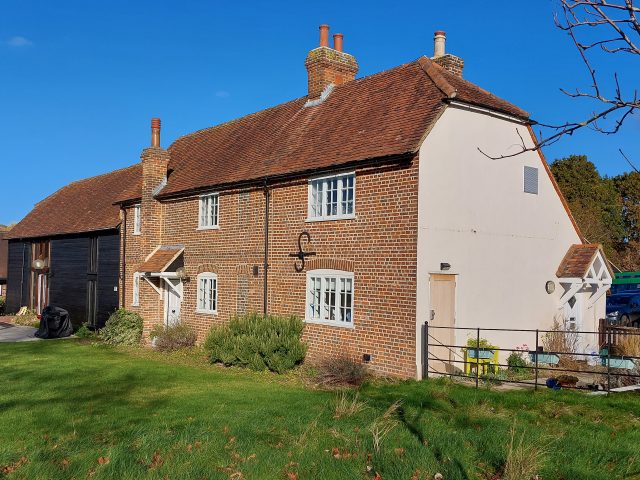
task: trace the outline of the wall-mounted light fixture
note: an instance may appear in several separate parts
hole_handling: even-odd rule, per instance
[[[32,263],[32,268],[35,270],[40,270],[44,269],[45,265],[45,261],[42,259],[35,259]]]
[[[545,289],[548,294],[552,294],[555,290],[555,283],[552,281],[547,281],[545,285]]]
[[[450,270],[451,266],[449,263],[442,262],[441,264],[440,262],[440,270],[445,271]]]
[[[177,277],[179,280],[183,280],[187,279],[186,269],[182,266],[180,267],[178,267],[175,272]]]

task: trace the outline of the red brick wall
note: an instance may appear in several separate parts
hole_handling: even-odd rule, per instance
[[[273,314],[294,314],[304,318],[306,299],[306,272],[311,268],[349,268],[354,274],[354,329],[307,323],[304,337],[309,346],[308,358],[315,359],[325,356],[346,354],[360,361],[364,352],[372,355],[371,367],[379,374],[411,377],[415,376],[415,319],[418,158],[409,165],[356,171],[356,219],[307,223],[307,197],[308,185],[306,180],[275,187],[271,191],[269,265],[269,312]],[[262,312],[263,303],[264,207],[265,196],[263,190],[219,192],[219,230],[198,230],[198,196],[163,203],[162,244],[185,244],[184,261],[189,280],[184,283],[181,319],[196,329],[201,341],[212,325],[227,322],[232,315],[245,309]],[[142,252],[140,237],[133,236],[132,214],[127,229],[127,308],[140,311],[148,325],[162,321],[163,306],[159,296],[147,283],[141,281],[140,308],[131,307],[131,286],[133,272],[150,252]],[[218,275],[218,314],[210,315],[196,313],[197,273],[211,270]],[[296,253],[298,236],[303,231],[309,231],[316,256],[309,260],[304,272],[296,273],[290,253]]]
[[[308,94],[309,98],[315,98],[319,97],[328,84],[339,85],[354,79],[359,67],[354,56],[326,47],[320,47],[310,51],[306,59],[305,63],[308,73]]]

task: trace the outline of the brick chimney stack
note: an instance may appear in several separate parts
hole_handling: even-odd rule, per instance
[[[432,60],[450,72],[460,77],[462,77],[464,62],[462,58],[449,54],[445,53],[446,37],[446,33],[442,30],[434,32],[434,53]]]
[[[318,47],[310,51],[305,62],[305,66],[308,72],[308,95],[309,99],[317,99],[329,84],[338,85],[342,84],[354,79],[359,68],[355,58],[351,55],[343,52],[343,34],[334,34],[334,48],[329,47],[329,25],[320,25],[320,43]]]
[[[151,146],[143,150],[141,155],[142,173],[141,231],[142,238],[141,240],[144,256],[148,255],[161,242],[162,226],[162,205],[155,197],[159,192],[166,182],[168,165],[170,158],[169,152],[160,146],[160,136],[161,122],[159,118],[152,118],[151,123]]]

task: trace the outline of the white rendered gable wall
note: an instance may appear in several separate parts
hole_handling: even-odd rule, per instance
[[[416,353],[418,372],[422,372],[420,327],[430,315],[429,290],[429,273],[456,273],[456,326],[522,329],[547,329],[562,311],[559,302],[562,291],[555,273],[570,245],[581,242],[560,200],[537,152],[527,152],[511,158],[493,160],[480,153],[479,148],[493,157],[518,151],[521,142],[516,127],[529,147],[533,144],[527,126],[481,112],[450,106],[439,119],[420,148],[419,189],[417,309],[416,332],[418,341]],[[532,351],[535,346],[535,334],[519,335],[484,332],[480,335],[506,349],[526,342]],[[538,168],[538,194],[524,193],[523,176],[524,165]],[[597,326],[597,318],[604,317],[604,299],[583,314],[584,326],[588,330]],[[472,334],[458,331],[455,344],[464,344]],[[556,290],[552,295],[545,292],[545,283],[550,280],[556,282]],[[440,271],[441,262],[450,263],[450,271]]]

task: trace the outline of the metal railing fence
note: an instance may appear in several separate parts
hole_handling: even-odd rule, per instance
[[[640,329],[609,324],[606,320],[600,320],[598,331],[487,328],[434,326],[425,321],[423,325],[423,379],[434,375],[460,378],[474,381],[477,389],[482,381],[518,384],[531,386],[537,390],[539,386],[548,386],[547,380],[540,384],[540,379],[551,373],[549,379],[569,374],[577,374],[583,377],[591,375],[602,381],[590,384],[579,380],[575,385],[567,384],[560,388],[603,390],[608,394],[612,389],[612,383],[621,383],[615,379],[621,379],[640,386],[640,351],[634,351],[635,355],[626,354],[623,350],[626,339],[633,338],[638,339],[635,343],[640,349]],[[578,349],[545,351],[544,338],[548,334],[597,339],[598,352],[585,352]],[[532,350],[523,350],[521,346],[517,348],[505,348],[497,346],[483,347],[484,334],[488,337],[498,332],[517,335],[521,340],[523,336],[529,336],[536,347]],[[524,359],[523,355],[527,354],[531,360],[524,365],[520,364],[517,368],[521,375],[508,375],[511,371],[515,370],[514,366],[501,362],[506,352],[516,352]],[[498,361],[494,362],[487,361],[481,362],[480,354],[489,350]],[[459,332],[467,333],[467,343],[457,345],[455,338]],[[453,343],[440,340],[444,335],[438,333],[449,331],[448,338],[453,331]],[[557,365],[547,363],[539,358],[558,357]],[[522,371],[532,372],[528,375],[522,375]],[[489,374],[489,370],[494,370],[494,375]],[[501,375],[495,375],[496,368]],[[486,373],[480,374],[481,367]],[[595,359],[598,365],[592,364]]]

